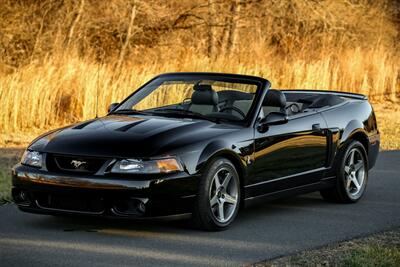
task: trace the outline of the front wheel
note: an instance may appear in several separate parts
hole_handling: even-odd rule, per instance
[[[341,156],[337,176],[336,187],[334,188],[328,189],[321,191],[321,195],[325,200],[344,203],[353,203],[358,201],[363,195],[367,184],[368,176],[368,161],[364,147],[359,141],[352,141],[344,150]]]
[[[193,218],[194,224],[198,227],[205,230],[224,230],[229,227],[234,220],[239,210],[240,198],[240,183],[239,176],[233,164],[228,160],[223,158],[219,158],[212,161],[207,167],[199,184],[198,194],[194,209]]]

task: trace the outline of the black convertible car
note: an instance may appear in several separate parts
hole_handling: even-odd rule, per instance
[[[20,163],[13,168],[13,183],[12,194],[15,202],[22,211],[55,215],[76,214],[120,218],[151,218],[163,216],[192,216],[193,222],[200,228],[211,230],[225,229],[232,223],[241,207],[260,200],[265,200],[319,190],[324,199],[344,203],[352,203],[358,201],[365,191],[369,171],[374,165],[378,155],[380,139],[375,116],[372,108],[365,95],[327,91],[295,90],[280,90],[270,89],[270,82],[264,78],[242,75],[207,73],[172,73],[158,76],[148,82],[119,104],[111,104],[107,116],[87,121],[52,131],[41,136],[31,143],[25,152]]]

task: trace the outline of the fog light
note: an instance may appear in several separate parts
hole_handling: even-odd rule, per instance
[[[138,206],[138,211],[141,213],[145,213],[146,208],[144,203],[141,201]]]
[[[27,195],[24,191],[20,191],[20,192],[19,196],[22,201],[27,201],[28,199]]]
[[[16,190],[14,188],[12,193],[15,203],[22,206],[29,206],[31,203],[27,192],[23,190]]]
[[[113,208],[114,212],[118,214],[119,215],[123,215],[127,216],[132,215],[140,216],[144,214],[146,210],[146,208],[145,204],[148,200],[149,199],[135,198],[130,197],[132,198],[127,198],[121,199],[115,203],[114,207]]]

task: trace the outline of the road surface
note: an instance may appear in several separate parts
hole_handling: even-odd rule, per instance
[[[186,222],[125,222],[94,219],[60,218],[22,213],[12,204],[0,206],[0,266],[170,266],[204,265],[223,266],[238,266],[293,253],[303,250],[400,226],[400,151],[389,151],[380,153],[377,165],[370,173],[369,182],[365,196],[359,203],[350,205],[333,204],[324,202],[317,193],[292,198],[254,206],[241,212],[231,229],[223,232],[204,232],[191,229]]]

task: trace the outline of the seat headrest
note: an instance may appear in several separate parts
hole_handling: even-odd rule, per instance
[[[191,100],[192,104],[203,105],[211,105],[216,106],[218,103],[218,95],[215,91],[211,90],[195,90],[192,95]]]
[[[263,102],[263,106],[270,106],[274,107],[285,108],[286,106],[286,98],[284,94],[281,91],[273,89],[269,89],[265,97]]]
[[[207,84],[195,84],[193,88],[194,91],[208,91],[213,90],[211,85]]]

